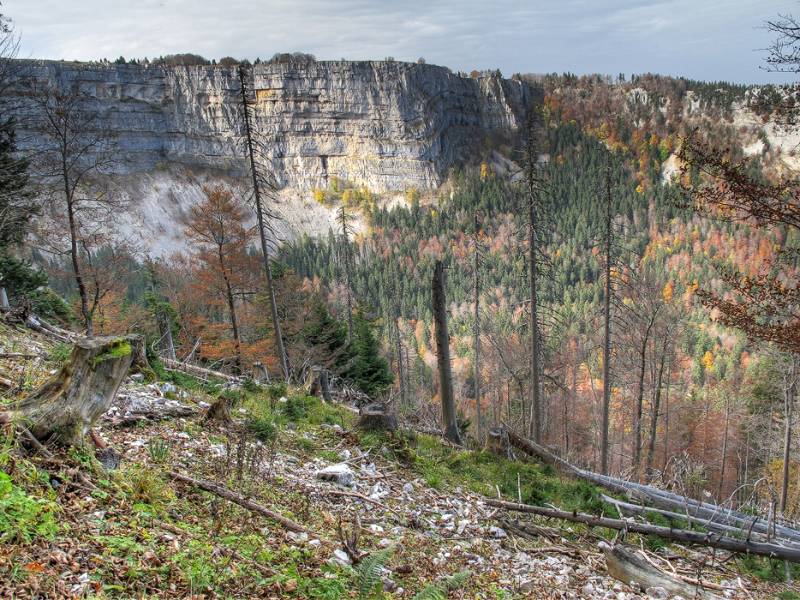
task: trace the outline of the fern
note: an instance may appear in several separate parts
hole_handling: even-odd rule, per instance
[[[456,589],[464,585],[470,576],[470,571],[466,570],[451,576],[439,583],[429,585],[416,595],[413,600],[446,600],[448,592]]]
[[[381,571],[391,555],[393,548],[390,547],[380,551],[372,553],[363,558],[359,564],[356,570],[358,578],[358,600],[367,600],[373,596],[377,589],[381,584]]]

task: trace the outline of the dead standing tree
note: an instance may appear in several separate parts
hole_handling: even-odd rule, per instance
[[[474,214],[473,249],[474,319],[473,329],[474,347],[474,394],[476,405],[477,435],[479,444],[483,444],[483,419],[481,403],[482,397],[481,374],[480,335],[481,335],[480,312],[480,271],[482,252],[481,233],[478,210]]]
[[[453,443],[461,445],[461,439],[458,427],[453,389],[449,347],[449,334],[448,330],[445,291],[445,275],[442,261],[436,260],[432,282],[432,306],[435,328],[436,351],[439,374],[444,432],[445,437]]]
[[[528,136],[525,155],[525,174],[528,211],[528,256],[530,304],[529,311],[530,346],[530,411],[529,432],[538,444],[541,440],[543,431],[542,390],[540,376],[542,372],[541,361],[542,348],[539,321],[539,301],[537,285],[539,276],[539,256],[540,252],[539,241],[539,225],[541,206],[541,197],[543,185],[542,178],[539,173],[538,158],[541,144],[542,126],[538,119],[539,111],[531,111],[528,126]]]
[[[337,219],[340,225],[343,245],[343,252],[345,279],[346,308],[347,312],[347,342],[352,344],[353,332],[353,322],[352,282],[351,278],[352,268],[352,260],[350,244],[350,236],[352,232],[344,201],[337,211]]]
[[[238,71],[247,155],[252,181],[254,202],[265,276],[276,349],[282,369],[284,379],[288,381],[290,377],[290,371],[287,353],[282,335],[270,262],[269,245],[267,239],[267,230],[272,231],[268,219],[275,217],[264,207],[264,197],[274,190],[274,186],[269,178],[259,171],[256,159],[256,146],[253,130],[253,104],[249,101],[247,85],[248,80],[244,65],[240,65]]]
[[[603,359],[603,391],[600,460],[600,470],[603,475],[608,474],[609,436],[611,381],[610,372],[611,344],[611,319],[612,285],[611,279],[613,256],[612,252],[613,230],[613,220],[610,166],[606,174],[605,217],[604,255],[605,259],[604,271],[605,287],[603,310],[604,328]]]

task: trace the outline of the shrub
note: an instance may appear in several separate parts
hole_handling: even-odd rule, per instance
[[[247,424],[248,430],[259,440],[266,444],[271,444],[277,437],[278,433],[278,429],[277,425],[273,419],[266,417],[256,417],[249,420]]]

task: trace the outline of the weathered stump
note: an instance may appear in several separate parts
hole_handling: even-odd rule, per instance
[[[487,437],[487,449],[496,455],[509,459],[513,459],[514,457],[508,432],[504,426],[496,426],[489,429]]]
[[[395,431],[398,426],[396,417],[388,411],[386,406],[381,403],[372,403],[361,408],[359,412],[360,416],[359,421],[359,427],[363,429],[372,430],[380,430]]]
[[[57,374],[38,389],[11,407],[10,411],[0,414],[0,422],[20,420],[38,440],[52,441],[65,445],[78,445],[96,421],[110,406],[135,357],[140,355],[141,336],[132,335],[123,337],[109,337],[81,338],[75,343],[70,358]]]
[[[309,380],[307,384],[308,395],[313,396],[319,395],[325,402],[331,403],[332,399],[329,376],[327,369],[315,366],[310,369],[309,376]]]
[[[229,423],[232,421],[230,411],[230,402],[228,398],[224,396],[221,396],[210,406],[206,414],[205,419],[207,421],[213,421],[221,423]]]

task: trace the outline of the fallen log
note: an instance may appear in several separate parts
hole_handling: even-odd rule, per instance
[[[306,528],[292,520],[253,501],[221,485],[209,481],[192,478],[174,471],[168,473],[169,475],[176,480],[192,485],[205,491],[207,491],[236,504],[251,511],[262,515],[278,523],[288,530],[295,532],[309,532]]]
[[[774,523],[762,518],[732,510],[721,506],[699,501],[650,486],[588,471],[575,466],[541,446],[516,434],[509,429],[509,438],[513,446],[566,473],[575,477],[662,510],[677,512],[709,523],[725,525],[736,528],[744,535],[755,533],[771,538],[779,538],[800,545],[800,531],[791,527]]]
[[[617,507],[622,512],[628,514],[633,514],[647,517],[648,513],[653,513],[674,521],[685,521],[724,535],[729,534],[735,537],[744,535],[748,533],[740,528],[711,521],[686,514],[646,506],[638,505],[622,501],[601,493],[602,500]],[[769,541],[763,534],[750,532],[748,537],[761,541]],[[781,542],[787,545],[800,545],[791,540],[782,538]]]
[[[716,548],[738,553],[758,555],[800,563],[800,548],[790,547],[769,543],[731,538],[714,533],[677,529],[629,520],[614,519],[544,507],[487,499],[485,504],[507,510],[566,520],[585,524],[591,526],[602,527],[646,535],[654,535],[673,541]]]
[[[198,378],[205,379],[211,377],[232,383],[241,384],[243,378],[226,374],[221,372],[208,369],[187,363],[166,358],[162,358],[161,360],[165,368],[169,371],[179,371]]]
[[[67,343],[73,342],[78,336],[73,332],[59,328],[50,324],[33,314],[28,314],[24,320],[25,325],[29,328],[37,332],[62,342]]]
[[[634,552],[619,544],[612,547],[602,542],[601,546],[606,559],[606,563],[609,574],[616,579],[628,585],[638,585],[642,591],[655,587],[661,587],[671,595],[676,595],[686,598],[702,598],[708,600],[715,600],[720,597],[707,591],[699,585],[692,585],[659,570],[641,558]]]
[[[131,335],[123,337],[80,338],[75,344],[69,359],[53,378],[25,398],[10,406],[8,411],[0,412],[0,422],[21,421],[37,439],[43,441],[52,440],[64,445],[79,445],[96,420],[108,410],[137,352],[137,347],[143,343],[141,336]]]

